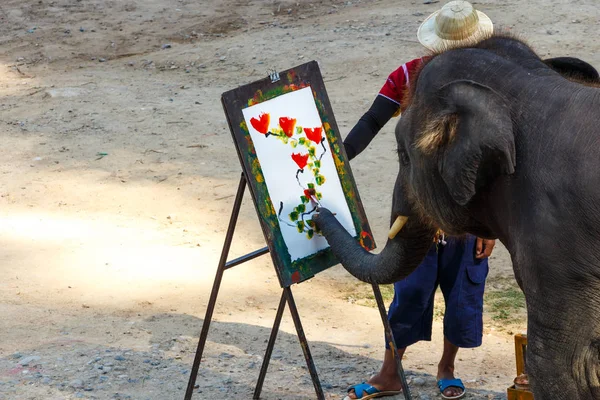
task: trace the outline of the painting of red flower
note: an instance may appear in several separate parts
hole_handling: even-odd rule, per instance
[[[300,169],[302,169],[307,165],[308,157],[309,159],[309,154],[305,154],[303,155],[299,153],[292,153],[291,156],[292,158],[296,163]]]
[[[294,133],[294,128],[296,123],[296,119],[294,118],[284,117],[280,117],[279,120],[279,124],[281,128],[287,137],[292,137]]]
[[[322,139],[322,127],[319,127],[315,128],[304,128],[304,131],[308,139],[318,144],[320,144]]]
[[[270,114],[266,113],[262,113],[259,115],[259,119],[255,118],[254,117],[250,119],[251,125],[259,132],[265,135],[268,131],[270,122]]]

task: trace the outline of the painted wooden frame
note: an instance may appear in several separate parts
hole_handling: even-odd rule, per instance
[[[312,222],[311,216],[319,205],[339,213],[338,219],[366,250],[373,250],[375,244],[344,149],[317,61],[307,63],[224,93],[222,102],[242,167],[247,180],[266,241],[282,288],[301,282],[338,263],[330,249]],[[299,239],[290,239],[295,228]]]

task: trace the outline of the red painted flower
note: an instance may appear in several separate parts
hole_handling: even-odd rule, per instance
[[[373,237],[368,232],[364,231],[363,230],[360,234],[359,241],[362,247],[366,249],[367,250],[371,250],[375,248]]]
[[[282,129],[286,135],[288,137],[292,137],[294,133],[294,128],[296,123],[296,119],[294,118],[284,117],[280,117],[279,120],[279,124]]]
[[[270,122],[270,114],[266,113],[262,113],[259,115],[259,119],[254,118],[254,117],[250,119],[251,125],[259,132],[265,135],[268,131]]]
[[[319,127],[315,128],[304,128],[304,131],[308,139],[318,144],[320,144],[322,139],[322,127]]]
[[[307,164],[309,154],[305,154],[303,155],[299,153],[292,153],[291,156],[292,158],[296,163],[300,169],[303,169]]]
[[[291,276],[292,283],[299,283],[301,278],[300,272],[299,271],[295,271]]]

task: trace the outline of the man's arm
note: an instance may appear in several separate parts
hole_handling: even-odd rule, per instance
[[[395,115],[399,108],[397,103],[379,94],[370,108],[360,119],[350,132],[344,141],[344,145],[349,161],[362,152],[385,124]]]

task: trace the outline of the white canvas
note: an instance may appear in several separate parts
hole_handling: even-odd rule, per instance
[[[306,257],[328,247],[326,240],[321,235],[316,235],[310,240],[306,234],[298,232],[296,226],[290,226],[285,222],[290,222],[288,216],[298,204],[303,191],[295,177],[300,166],[290,157],[292,153],[303,153],[303,148],[299,145],[296,149],[273,136],[267,137],[255,129],[251,122],[252,118],[259,119],[261,114],[266,113],[270,115],[269,129],[275,129],[279,124],[279,117],[290,117],[296,119],[296,126],[311,128],[323,127],[313,96],[311,87],[306,87],[244,109],[243,114],[259,160],[275,213],[279,212],[280,202],[284,205],[279,225],[292,261]],[[323,195],[320,204],[335,213],[337,218],[349,233],[355,236],[356,232],[335,165],[329,142],[325,139],[324,144],[326,151],[321,159],[320,172],[325,178],[325,182],[316,188]],[[304,173],[298,174],[298,180],[305,189],[310,181],[315,183],[315,177],[305,168]],[[293,141],[306,136],[295,131],[289,139]],[[319,155],[324,147],[315,144]],[[313,208],[310,202],[306,206],[308,211]],[[326,136],[324,130],[322,136]]]

